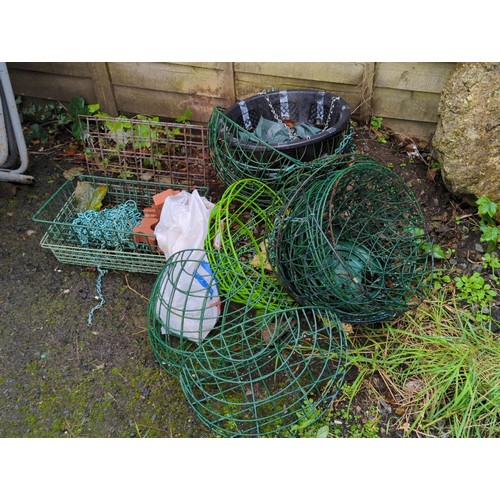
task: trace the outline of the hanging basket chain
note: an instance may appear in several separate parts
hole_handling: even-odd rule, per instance
[[[282,120],[279,116],[270,100],[266,90],[263,90],[258,94],[263,96],[266,101],[273,116],[276,121],[282,125],[286,126],[290,139],[294,141],[299,139],[295,130],[293,127],[288,127]],[[331,120],[335,104],[339,99],[338,95],[334,97],[332,97],[327,118],[324,124],[323,131],[327,129]]]
[[[281,119],[274,108],[265,90],[263,90],[258,94],[263,96],[267,103],[273,116],[277,122],[285,126],[291,140],[294,141],[298,140],[299,138],[296,133],[296,131],[292,128],[287,126]]]
[[[338,95],[337,97],[333,97],[331,102],[327,119],[324,125],[324,129],[322,130],[326,130],[327,129],[331,119],[333,112],[334,106],[335,108],[335,104],[339,99]]]

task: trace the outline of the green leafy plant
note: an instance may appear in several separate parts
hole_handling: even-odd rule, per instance
[[[372,125],[370,126],[376,130],[380,130],[381,128],[383,119],[380,117],[372,116],[370,124]]]
[[[500,278],[496,274],[496,270],[500,268],[500,261],[497,256],[493,253],[485,253],[482,258],[483,262],[483,268],[485,269],[490,268],[495,282],[497,285],[500,284]]]
[[[184,113],[179,116],[176,120],[177,123],[188,124],[189,124],[189,118],[190,118],[192,114],[192,110],[191,109],[187,109]]]
[[[158,117],[151,117],[144,115],[137,115],[133,118],[145,123],[132,123],[125,115],[118,115],[119,120],[112,119],[110,115],[106,113],[96,113],[97,117],[105,119],[104,124],[105,129],[110,133],[110,137],[118,149],[124,149],[127,145],[131,145],[133,149],[140,150],[146,148],[150,148],[160,136],[160,134],[166,133],[167,139],[173,139],[181,133],[181,129],[177,127],[170,129],[161,128],[156,125],[160,121]],[[189,109],[176,119],[176,123],[189,124],[188,119],[193,112]]]
[[[457,287],[458,292],[456,296],[458,300],[464,300],[473,307],[475,314],[474,316],[477,321],[487,321],[490,319],[490,315],[484,313],[490,306],[494,298],[497,294],[477,271],[470,276],[463,276],[454,278],[456,289]]]
[[[67,112],[69,116],[68,124],[70,127],[72,135],[76,139],[83,139],[85,135],[86,131],[80,121],[79,116],[82,115],[91,115],[96,113],[100,108],[99,104],[86,104],[82,96],[74,96],[68,105]]]
[[[85,133],[79,119],[79,115],[95,114],[99,109],[99,104],[86,104],[83,98],[79,96],[74,96],[69,103],[67,108],[59,102],[51,101],[45,104],[29,103],[24,106],[21,98],[16,98],[21,122],[28,127],[27,135],[27,139],[31,141],[39,141],[43,144],[47,143],[51,137],[64,130],[68,130],[74,138],[81,139]]]
[[[439,290],[449,285],[452,281],[451,277],[447,274],[444,273],[446,272],[442,269],[434,269],[433,276],[433,286],[434,290]]]
[[[158,135],[158,131],[154,124],[159,122],[159,117],[148,117],[144,115],[137,115],[136,120],[142,120],[149,123],[138,123],[134,124],[133,129],[133,148],[138,149],[149,148],[153,142],[157,139]]]
[[[350,404],[345,408],[340,409],[333,413],[333,418],[331,425],[330,433],[335,437],[340,438],[376,438],[380,437],[380,431],[379,427],[380,413],[375,406],[371,406],[368,411],[370,418],[363,418],[357,414],[353,414],[350,409]],[[344,384],[342,389],[342,393],[349,396],[350,400],[356,395],[359,389],[356,385]]]
[[[480,241],[488,244],[486,251],[490,252],[494,250],[500,240],[500,227],[495,223],[494,218],[498,209],[497,203],[493,202],[486,196],[481,196],[476,202],[478,209],[478,213],[481,219],[480,222],[480,228],[481,234]]]
[[[60,128],[68,123],[70,118],[64,107],[61,103],[52,101],[44,104],[32,103],[24,103],[22,97],[17,97],[16,102],[18,109],[21,123],[27,127],[27,139],[32,142],[39,141],[44,145],[49,141],[50,137],[55,135]]]
[[[417,243],[419,238],[422,242],[419,247],[422,252],[428,254],[432,255],[433,259],[447,259],[447,256],[445,252],[438,243],[431,242],[427,241],[422,241],[421,237],[425,235],[424,229],[417,227],[412,226],[407,228],[413,235],[416,239]]]
[[[433,242],[431,243],[430,244],[430,253],[432,253],[433,258],[436,259],[446,259],[447,257],[445,252],[441,247],[439,244]],[[424,247],[429,246],[428,244],[424,244]]]
[[[297,411],[298,422],[291,427],[292,433],[298,437],[307,438],[323,438],[328,437],[329,430],[329,426],[326,424],[318,421],[323,413],[315,406],[313,399],[306,399],[303,403],[301,409]]]

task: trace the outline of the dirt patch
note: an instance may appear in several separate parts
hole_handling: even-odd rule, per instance
[[[216,437],[196,417],[188,405],[177,381],[161,370],[150,347],[146,327],[146,306],[155,278],[151,275],[109,271],[102,280],[106,304],[94,314],[94,326],[87,326],[87,315],[96,304],[96,270],[60,264],[49,251],[41,248],[39,242],[46,228],[32,221],[32,216],[65,180],[64,173],[70,169],[84,166],[82,156],[69,142],[41,152],[38,145],[31,145],[29,174],[37,180],[33,186],[0,183],[0,219],[3,225],[0,245],[0,305],[2,312],[0,320],[0,390],[4,398],[0,411],[0,437],[44,437],[78,436],[87,437]],[[481,252],[474,209],[452,198],[443,185],[438,172],[432,172],[421,158],[409,156],[405,141],[391,140],[382,145],[375,133],[366,127],[356,127],[355,139],[358,151],[366,154],[390,166],[405,179],[420,201],[431,237],[445,249],[452,249],[447,265],[468,273],[477,271],[488,277],[481,264]],[[354,409],[362,414],[365,409],[361,405]],[[498,314],[498,301],[493,314]],[[399,435],[395,430],[387,435]]]
[[[2,236],[0,244],[0,306],[2,313],[0,320],[0,389],[4,398],[0,412],[0,437],[34,436],[41,437],[77,436],[96,437],[127,437],[140,436],[173,437],[214,436],[197,419],[185,401],[178,383],[161,370],[150,347],[146,327],[146,302],[155,279],[153,275],[110,271],[103,278],[104,307],[95,312],[92,327],[87,324],[88,313],[96,304],[96,271],[58,263],[50,251],[40,248],[40,240],[46,228],[32,221],[32,216],[49,196],[65,181],[64,172],[81,164],[62,157],[59,149],[46,155],[31,150],[29,172],[37,181],[31,186],[0,183],[0,219],[2,223]]]

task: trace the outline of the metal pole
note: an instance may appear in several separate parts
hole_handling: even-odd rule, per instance
[[[9,181],[30,184],[35,180],[33,176],[22,175],[28,167],[28,155],[23,132],[18,113],[14,95],[9,76],[5,62],[0,62],[0,81],[4,94],[6,103],[5,110],[5,116],[9,116],[12,124],[14,135],[18,150],[21,163],[17,169],[13,170],[4,169],[0,168],[0,181]]]

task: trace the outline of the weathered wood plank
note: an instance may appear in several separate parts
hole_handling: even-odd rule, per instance
[[[111,80],[114,85],[133,87],[137,88],[173,92],[180,94],[195,94],[206,97],[219,98],[226,89],[226,64],[219,69],[196,67],[171,63],[154,63],[140,62],[138,63],[108,63]]]
[[[238,74],[245,73],[255,75],[259,75],[285,78],[311,82],[326,82],[357,85],[361,83],[363,76],[363,63],[314,62],[237,62],[235,65],[235,72],[238,79]]]
[[[375,63],[364,63],[364,72],[361,87],[361,100],[358,111],[359,120],[363,123],[367,123],[370,119],[373,113],[372,106],[372,101],[374,89],[374,79],[376,68]]]
[[[11,62],[7,64],[9,69],[14,69],[53,74],[77,77],[92,78],[92,72],[91,63],[83,62]]]
[[[220,70],[225,70],[228,63],[224,62],[180,62],[174,61],[176,62],[171,64],[190,66],[193,67],[197,67],[209,69]]]
[[[216,99],[198,95],[190,95],[119,86],[115,86],[115,95],[119,111],[124,114],[129,115],[144,114],[150,116],[157,116],[164,119],[174,119],[183,114],[186,110],[191,109],[193,113],[190,118],[190,121],[202,123],[207,123],[214,106],[225,106],[223,98]]]
[[[89,103],[95,103],[97,98],[92,80],[89,78],[85,78],[28,71],[9,68],[9,74],[13,89],[15,94],[20,95],[59,101],[68,102],[75,96],[81,96]]]
[[[224,79],[224,88],[222,94],[226,107],[231,106],[236,100],[235,78],[234,71],[234,64],[231,62],[227,63],[222,63],[226,65],[223,69]]]
[[[383,126],[392,129],[392,130],[406,135],[414,140],[419,140],[430,141],[436,129],[436,124],[432,123],[413,121],[384,118],[383,122]]]
[[[443,62],[435,63],[407,63],[385,62],[377,64],[377,69],[374,83],[375,87],[380,87],[404,90],[411,90],[427,92],[441,93],[444,85],[451,71],[455,67],[456,63],[447,63]]]
[[[390,118],[424,122],[437,123],[438,117],[437,112],[440,98],[440,94],[424,92],[409,91],[381,88],[375,87],[372,104],[374,115],[386,118]]]

